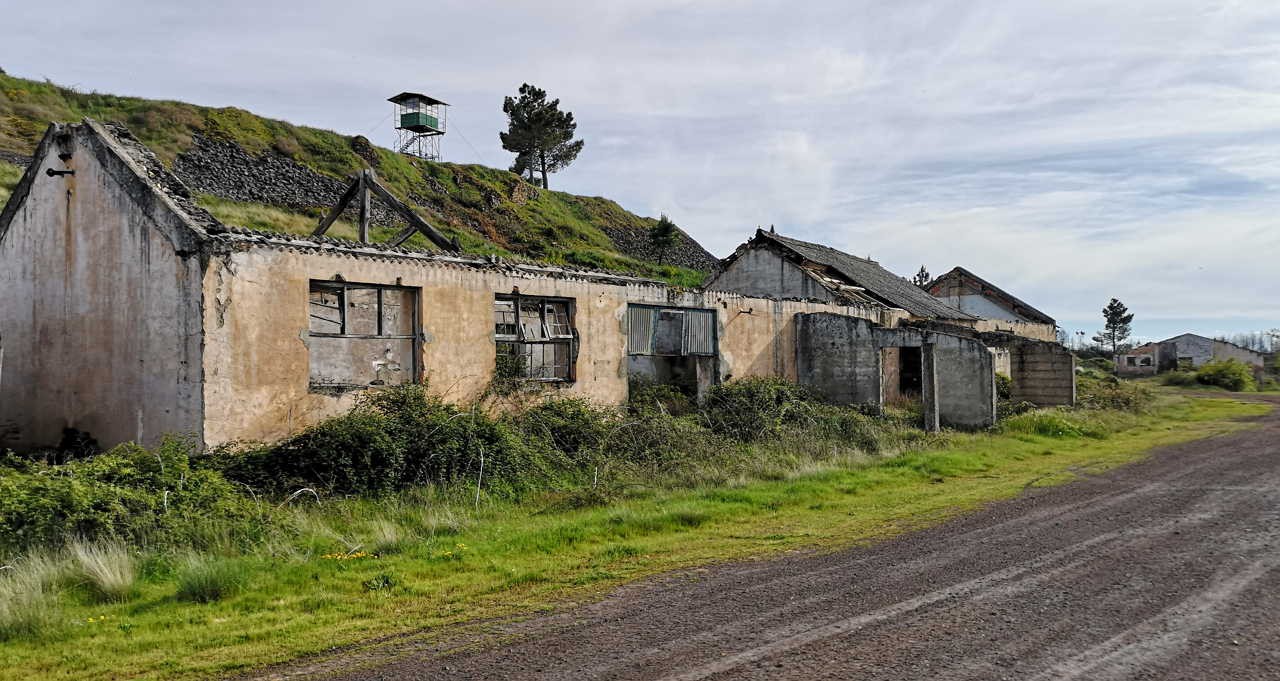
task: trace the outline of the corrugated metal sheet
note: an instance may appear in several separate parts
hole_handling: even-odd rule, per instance
[[[674,347],[664,348],[664,354],[702,355],[713,356],[717,354],[716,315],[714,310],[679,308],[666,308],[632,305],[627,310],[627,322],[628,354],[655,355],[660,351],[656,339],[660,331],[666,333],[674,331],[674,338],[665,337],[667,341],[678,340],[680,346],[678,350]],[[674,330],[667,327],[671,324],[680,324]],[[674,345],[668,341],[664,345]]]
[[[654,321],[657,309],[630,305],[627,311],[628,354],[653,354]]]
[[[715,312],[711,310],[687,310],[685,315],[684,344],[685,355],[716,355],[716,347]]]

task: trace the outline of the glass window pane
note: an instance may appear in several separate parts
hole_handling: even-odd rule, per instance
[[[520,324],[524,339],[529,340],[542,340],[546,338],[541,317],[542,306],[539,302],[530,300],[522,300],[520,304]]]
[[[567,302],[553,302],[546,305],[546,313],[547,323],[552,337],[559,337],[563,338],[572,336],[572,332],[569,321],[568,306]]]
[[[497,299],[495,303],[494,313],[495,335],[514,338],[517,334],[516,316],[514,304],[513,300],[505,300]]]
[[[348,288],[346,296],[346,320],[347,324],[345,333],[349,335],[376,335],[378,331],[378,290],[371,288]]]

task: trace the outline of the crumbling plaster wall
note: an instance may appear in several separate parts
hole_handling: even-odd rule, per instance
[[[209,445],[236,439],[274,439],[351,408],[357,393],[311,392],[307,345],[309,281],[341,279],[351,283],[399,285],[421,289],[419,300],[423,336],[417,364],[433,390],[456,402],[469,402],[483,395],[495,371],[493,296],[519,288],[521,294],[570,298],[575,301],[575,324],[580,340],[575,382],[547,388],[605,403],[622,403],[627,397],[625,312],[629,303],[716,309],[720,379],[767,375],[795,378],[794,314],[815,311],[881,317],[881,308],[836,306],[813,302],[754,299],[731,293],[675,292],[664,286],[644,283],[617,284],[566,277],[529,276],[512,270],[488,269],[390,257],[353,257],[342,253],[249,246],[212,259],[204,281],[206,305],[205,401],[208,406],[203,437]]]
[[[979,332],[1004,332],[1025,338],[1049,342],[1057,342],[1057,327],[1053,324],[997,319],[984,319],[977,320],[974,329]]]
[[[201,267],[188,231],[146,182],[140,180],[104,139],[92,135],[86,126],[51,134],[33,162],[36,173],[24,198],[15,194],[17,211],[0,239],[0,332],[4,345],[4,365],[0,380],[0,447],[26,448],[57,445],[65,427],[87,431],[105,447],[128,440],[154,445],[164,434],[200,432]],[[46,170],[75,170],[75,175],[48,176]]]

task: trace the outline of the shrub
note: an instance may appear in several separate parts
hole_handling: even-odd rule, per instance
[[[1191,371],[1175,371],[1166,373],[1161,376],[1160,380],[1163,385],[1184,387],[1198,385],[1196,373]]]
[[[714,432],[743,441],[753,441],[778,432],[782,426],[796,422],[812,415],[814,400],[807,390],[796,384],[778,378],[755,377],[732,381],[712,387],[708,392],[700,414]]]
[[[99,543],[92,543],[81,541],[73,541],[70,548],[71,555],[79,576],[83,577],[95,599],[102,602],[117,602],[126,601],[134,595],[136,589],[137,569],[136,561],[125,546],[118,541],[107,541]]]
[[[1256,386],[1252,371],[1249,366],[1234,359],[1211,361],[1201,366],[1195,373],[1196,379],[1201,384],[1221,387],[1234,392],[1255,390]]]
[[[241,563],[232,560],[207,557],[192,554],[185,559],[176,574],[177,582],[176,599],[184,601],[202,603],[211,603],[233,595],[243,589],[248,580],[248,569]]]
[[[304,487],[319,487],[336,494],[382,494],[397,487],[405,462],[403,446],[392,437],[392,422],[381,414],[366,410],[358,410],[351,413],[325,420],[253,457],[248,476],[255,481],[269,483],[277,492]]]
[[[1012,391],[1012,381],[1009,376],[1001,372],[995,372],[995,386],[998,400],[1010,400]]]
[[[269,520],[216,471],[191,468],[189,453],[193,444],[183,439],[168,439],[151,450],[132,444],[122,445],[92,459],[76,460],[60,465],[33,463],[0,466],[0,552],[17,552],[34,545],[60,546],[74,536],[89,541],[117,539],[135,544],[147,541],[196,545],[208,536],[204,530],[211,524],[224,528],[224,538],[243,544],[260,537]]]
[[[578,398],[555,398],[544,401],[514,418],[515,425],[523,432],[532,436],[546,438],[550,445],[577,461],[595,451],[617,420],[616,412],[596,406],[586,400]]]
[[[629,393],[628,408],[634,414],[640,415],[652,412],[659,412],[677,416],[693,413],[696,406],[691,398],[675,386],[646,379],[632,379],[629,384]]]
[[[1101,357],[1091,357],[1080,362],[1078,366],[1107,374],[1114,374],[1116,368],[1113,360]]]
[[[1139,411],[1147,407],[1155,397],[1151,391],[1142,385],[1109,376],[1099,379],[1082,374],[1077,376],[1077,406],[1089,409],[1112,409],[1124,411]]]
[[[721,456],[733,454],[738,448],[737,444],[709,430],[695,416],[676,417],[656,412],[641,416],[620,425],[608,435],[603,445],[604,454],[609,462],[625,465],[632,464],[644,467],[656,466],[668,471],[672,465],[708,460]]]

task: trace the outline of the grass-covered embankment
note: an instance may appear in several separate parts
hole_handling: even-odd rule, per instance
[[[1138,459],[1149,448],[1247,427],[1235,419],[1265,413],[1265,405],[1167,396],[1143,411],[1039,410],[1009,418],[997,432],[928,436],[892,419],[877,419],[806,402],[768,386],[727,396],[720,406],[673,418],[664,412],[619,414],[593,437],[594,418],[563,407],[529,424],[470,421],[465,412],[439,412],[432,428],[450,424],[454,441],[499,443],[506,435],[544,431],[566,459],[488,454],[500,465],[536,466],[540,488],[504,489],[501,468],[497,488],[482,487],[477,507],[473,471],[463,466],[450,485],[400,487],[399,479],[346,477],[337,469],[322,474],[332,488],[380,486],[388,491],[370,499],[306,493],[249,501],[262,515],[260,527],[238,536],[161,523],[131,537],[125,553],[136,565],[136,581],[119,596],[108,595],[72,550],[28,549],[11,564],[54,594],[41,603],[52,619],[3,643],[8,661],[0,677],[199,677],[273,662],[375,637],[489,617],[525,613],[596,595],[609,586],[664,570],[804,548],[828,550],[901,532],[1019,493],[1027,484],[1048,484]],[[306,471],[274,463],[270,449],[248,448],[225,474],[242,477],[273,468],[278,476],[306,476]],[[301,455],[325,442],[315,433],[278,451]],[[410,428],[416,421],[392,425],[365,414],[363,426]],[[750,413],[754,400],[770,404],[771,421]],[[347,423],[329,436],[372,432]],[[378,440],[375,449],[393,457],[394,446]],[[443,461],[444,454],[433,448],[426,460]]]
[[[324,176],[341,180],[370,165],[390,191],[411,205],[430,207],[430,221],[449,236],[458,237],[465,252],[477,254],[520,255],[555,264],[620,271],[684,286],[699,286],[706,272],[645,259],[612,242],[607,229],[644,236],[657,220],[632,214],[610,199],[533,188],[509,171],[479,165],[424,161],[340,133],[267,118],[235,107],[206,107],[187,103],[87,92],[49,82],[19,78],[0,72],[0,152],[30,156],[50,122],[75,123],[86,117],[123,124],[168,167],[197,144],[197,137],[233,143],[252,156],[279,155]],[[292,207],[245,204],[205,194],[198,202],[223,222],[243,227],[308,234],[330,206]],[[0,204],[5,197],[7,177],[17,181],[16,166],[0,161]],[[375,241],[388,240],[396,230],[383,229],[372,234]],[[354,237],[353,230],[341,225],[332,236]],[[413,237],[408,245],[427,247],[422,237]]]

